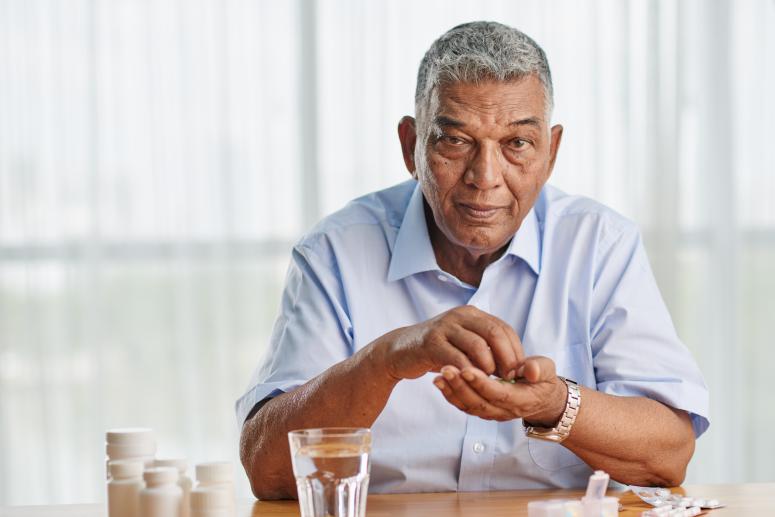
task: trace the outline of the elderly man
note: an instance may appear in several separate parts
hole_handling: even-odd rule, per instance
[[[694,360],[678,339],[653,277],[637,228],[623,217],[589,199],[564,194],[546,184],[554,165],[564,128],[550,125],[553,92],[545,52],[524,33],[497,23],[476,22],[455,27],[433,43],[421,62],[416,89],[416,119],[404,117],[397,128],[404,160],[412,180],[356,200],[324,220],[295,246],[279,315],[268,352],[236,409],[242,428],[241,458],[257,498],[294,497],[296,488],[291,469],[286,433],[292,429],[332,426],[372,427],[374,444],[370,488],[375,492],[482,490],[580,486],[593,469],[605,469],[619,482],[641,485],[676,485],[682,482],[698,436],[707,428],[708,393]]]

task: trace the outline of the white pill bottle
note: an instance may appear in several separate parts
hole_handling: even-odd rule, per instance
[[[197,484],[196,488],[213,489],[223,491],[228,497],[233,511],[236,507],[234,484],[234,468],[231,462],[220,461],[218,462],[210,462],[197,464],[195,468],[195,472]]]
[[[143,475],[146,487],[140,491],[139,504],[139,517],[179,517],[182,505],[183,494],[178,482],[178,470],[173,467],[153,467],[145,470]]]
[[[154,434],[152,430],[148,428],[120,428],[106,431],[106,468],[108,462],[115,460],[141,460],[146,467],[151,467],[153,463],[156,450],[156,443]]]
[[[139,517],[139,493],[144,487],[143,475],[144,465],[142,461],[136,460],[117,460],[109,462],[110,479],[107,484],[108,517]]]
[[[157,458],[154,463],[154,467],[175,467],[178,471],[178,479],[177,483],[182,491],[182,497],[180,517],[190,517],[190,493],[192,489],[193,482],[187,474],[187,460],[183,458]]]
[[[228,492],[220,489],[208,488],[197,488],[191,491],[191,517],[234,517],[235,513],[233,503],[233,499]]]

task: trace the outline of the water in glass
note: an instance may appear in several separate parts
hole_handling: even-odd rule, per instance
[[[291,446],[293,469],[296,479],[301,513],[301,517],[363,517],[365,513],[369,476],[369,460],[370,436],[361,434],[364,430],[358,430],[362,436],[347,437],[332,433],[297,439],[294,447],[294,438],[291,436]]]

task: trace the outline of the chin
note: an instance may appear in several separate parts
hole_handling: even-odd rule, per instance
[[[481,229],[476,229],[472,231],[461,232],[458,237],[458,243],[470,251],[475,251],[482,254],[495,252],[507,243],[510,237],[505,238],[495,232]]]

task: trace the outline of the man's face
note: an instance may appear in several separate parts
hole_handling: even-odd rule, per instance
[[[562,126],[555,126],[550,132],[546,118],[543,86],[538,78],[529,76],[522,79],[508,82],[455,83],[439,88],[428,114],[429,134],[424,143],[420,134],[416,145],[424,145],[424,149],[417,149],[416,174],[438,229],[449,244],[464,248],[470,254],[476,256],[493,253],[505,245],[517,231],[551,173],[562,133]],[[406,163],[414,173],[414,157]]]

